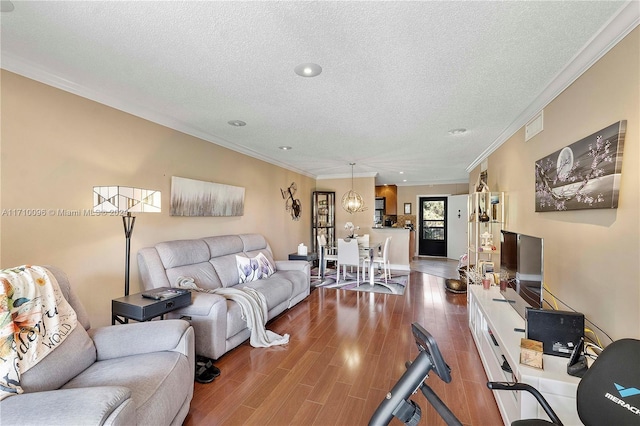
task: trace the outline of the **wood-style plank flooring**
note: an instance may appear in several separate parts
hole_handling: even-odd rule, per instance
[[[307,299],[267,324],[267,328],[280,334],[290,333],[289,345],[269,348],[252,348],[247,342],[220,358],[215,364],[222,370],[222,375],[209,384],[195,383],[195,394],[184,425],[366,425],[374,411],[405,370],[405,361],[414,360],[418,352],[411,333],[411,323],[418,322],[434,336],[446,361],[452,369],[452,382],[446,385],[433,373],[426,381],[464,425],[501,425],[502,421],[491,391],[486,388],[487,379],[469,330],[467,321],[466,294],[452,294],[444,290],[444,279],[412,270],[408,287],[403,296],[374,294],[332,289],[314,289]],[[420,392],[411,397],[422,409],[421,425],[441,425],[445,424]],[[403,424],[394,418],[391,425]]]

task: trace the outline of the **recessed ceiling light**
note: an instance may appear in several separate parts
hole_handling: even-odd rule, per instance
[[[233,126],[238,127],[245,126],[246,124],[246,122],[239,120],[230,120],[232,121],[228,121],[228,125],[229,124]]]
[[[297,65],[294,69],[295,73],[300,76],[305,77],[314,77],[318,75],[322,72],[322,68],[318,65],[313,63],[304,63]]]
[[[290,150],[293,148],[290,146],[280,146],[279,149],[286,151],[286,150]]]
[[[456,128],[458,129],[453,129],[447,132],[451,135],[458,135],[466,133],[467,129],[463,128]]]
[[[403,182],[407,182],[407,179],[404,179]]]
[[[400,171],[399,174],[404,174],[404,172],[402,171]]]

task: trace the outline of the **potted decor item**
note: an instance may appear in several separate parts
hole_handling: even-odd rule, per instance
[[[347,238],[351,239],[355,237],[355,231],[359,230],[361,228],[358,226],[354,226],[352,222],[347,222],[344,227],[347,231],[348,235]]]
[[[509,273],[506,269],[502,268],[501,267],[500,274],[500,280],[499,285],[500,287],[500,291],[505,292],[508,284],[509,277]]]
[[[489,222],[490,219],[487,213],[480,208],[479,209],[480,214],[479,217],[479,221],[482,222]]]

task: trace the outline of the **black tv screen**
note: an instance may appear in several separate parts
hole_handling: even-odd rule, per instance
[[[508,274],[507,287],[504,293],[505,297],[524,319],[526,307],[531,307],[537,309],[542,309],[543,303],[543,242],[542,238],[522,234],[502,229],[501,234],[500,263],[501,275],[504,271]]]

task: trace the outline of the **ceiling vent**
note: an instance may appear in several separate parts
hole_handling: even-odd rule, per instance
[[[543,130],[543,109],[532,119],[525,125],[525,142],[529,140]]]

